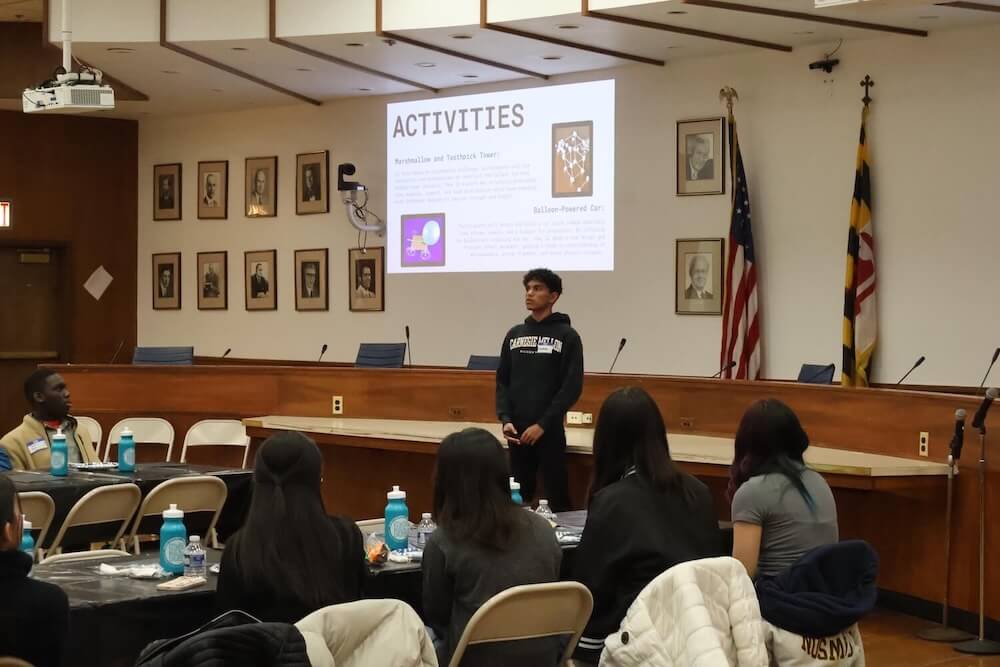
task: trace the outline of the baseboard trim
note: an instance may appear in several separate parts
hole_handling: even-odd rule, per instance
[[[878,605],[883,608],[904,613],[911,616],[925,619],[932,623],[940,623],[942,608],[940,604],[898,592],[878,589]],[[949,607],[949,625],[973,634],[978,635],[978,614],[953,607]],[[986,638],[1000,641],[1000,622],[986,616],[984,626]]]

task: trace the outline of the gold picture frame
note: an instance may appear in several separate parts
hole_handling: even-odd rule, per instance
[[[385,310],[385,247],[354,248],[348,250],[348,260],[349,278],[348,282],[349,298],[349,309],[353,312],[381,312]]]

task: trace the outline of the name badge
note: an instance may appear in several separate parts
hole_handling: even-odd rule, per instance
[[[46,440],[42,438],[33,441],[28,444],[27,447],[29,454],[33,454],[48,448],[48,444]]]

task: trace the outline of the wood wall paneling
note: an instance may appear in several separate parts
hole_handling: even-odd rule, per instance
[[[493,421],[494,379],[493,373],[444,369],[358,369],[346,367],[238,366],[147,367],[74,365],[60,368],[72,389],[77,412],[98,418],[107,431],[115,420],[126,416],[161,415],[173,422],[177,432],[174,459],[178,459],[184,431],[201,418],[283,415],[331,417],[331,395],[345,396],[345,417],[470,421]],[[743,382],[667,377],[588,374],[577,409],[596,413],[607,394],[619,386],[642,385],[656,398],[670,430],[732,437],[745,408],[760,397],[777,397],[793,407],[816,444],[917,459],[918,432],[930,431],[930,459],[944,462],[953,426],[953,412],[960,407],[973,414],[980,398],[923,392],[817,386],[783,382]],[[881,555],[880,587],[937,602],[942,594],[944,485],[942,480],[879,480],[870,484],[853,477],[829,476],[837,500],[842,538],[868,539]],[[330,511],[362,518],[378,516],[385,504],[385,491],[396,482],[408,490],[412,513],[429,509],[434,444],[349,441],[330,436],[316,436],[324,451],[324,496]],[[957,483],[951,583],[953,606],[968,610],[977,610],[977,570],[978,500],[975,465],[980,449],[970,428]],[[720,519],[730,516],[724,494],[726,469],[685,464],[686,470],[701,477],[713,490]],[[589,455],[570,455],[571,494],[578,505],[584,501],[590,472]],[[1000,466],[995,455],[990,462],[988,510],[993,517],[1000,509]],[[987,614],[1000,618],[1000,574],[987,581]],[[1000,548],[1000,527],[994,522],[987,528],[988,552],[995,561]],[[1000,433],[1000,411],[993,411],[987,424]]]

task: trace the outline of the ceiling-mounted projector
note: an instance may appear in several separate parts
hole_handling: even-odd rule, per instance
[[[27,113],[41,112],[52,113],[81,113],[104,110],[111,110],[115,108],[115,100],[113,88],[105,85],[79,83],[74,85],[64,84],[25,90],[22,96],[23,111]]]

